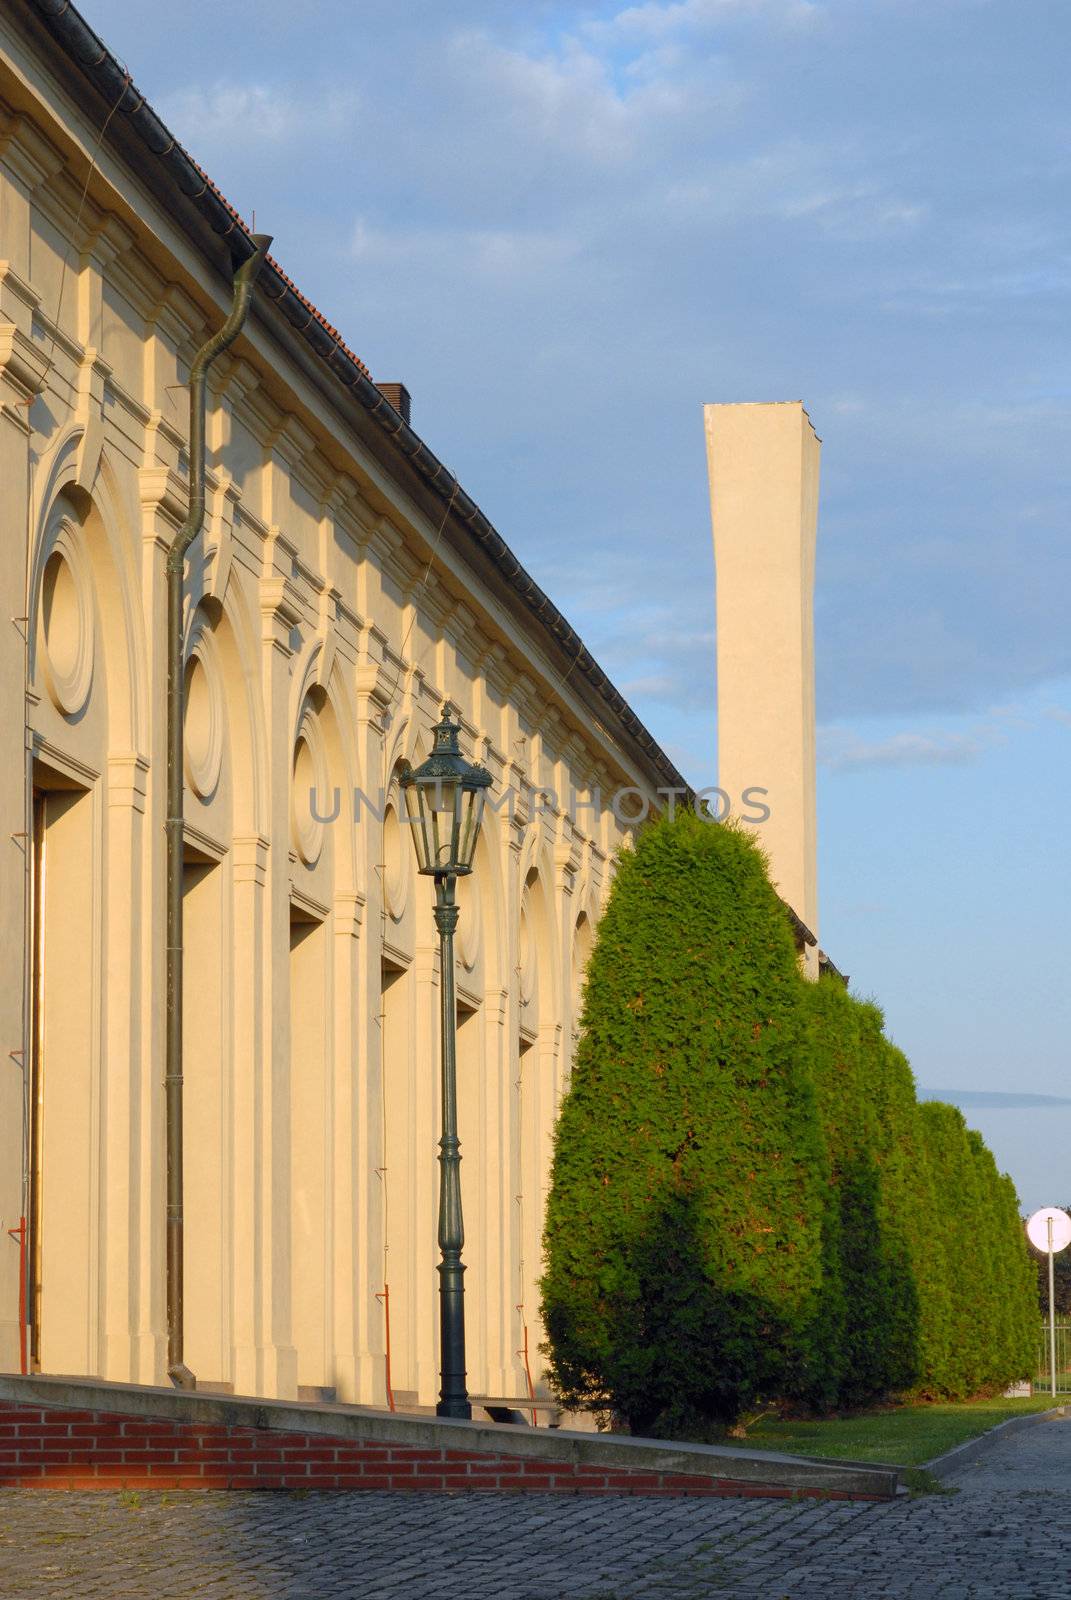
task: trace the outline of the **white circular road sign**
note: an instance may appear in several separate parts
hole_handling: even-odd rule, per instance
[[[1030,1216],[1026,1224],[1027,1235],[1034,1247],[1045,1254],[1051,1249],[1055,1253],[1062,1251],[1071,1243],[1071,1220],[1066,1211],[1057,1208],[1047,1207],[1037,1211]],[[1051,1244],[1049,1229],[1051,1220]]]

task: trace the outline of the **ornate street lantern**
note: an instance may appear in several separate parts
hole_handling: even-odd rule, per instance
[[[459,915],[456,899],[456,878],[472,871],[487,791],[493,781],[488,771],[462,758],[458,742],[459,726],[447,701],[434,731],[434,747],[427,760],[415,769],[406,768],[400,777],[420,873],[434,877],[436,896],[434,915],[440,939],[441,1001],[441,1100],[442,1134],[439,1143],[440,1178],[438,1236],[441,1258],[439,1266],[441,1387],[437,1415],[457,1418],[472,1418],[466,1383],[462,1247],[464,1239],[460,1182],[460,1146],[457,1134],[456,1077],[456,1002],[453,939]]]
[[[434,729],[435,742],[431,755],[417,768],[404,771],[401,780],[420,873],[444,879],[471,873],[487,791],[493,780],[485,768],[466,761],[460,753],[458,741],[459,725],[451,719],[452,706],[448,702],[443,706],[441,720]]]

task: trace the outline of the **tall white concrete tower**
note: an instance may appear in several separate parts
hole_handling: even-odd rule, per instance
[[[821,444],[800,401],[779,403],[706,405],[704,409],[716,571],[719,785],[730,797],[733,812],[747,822],[744,790],[764,789],[769,818],[754,825],[779,893],[817,938],[818,916],[813,595]],[[817,969],[817,946],[805,952],[808,968]]]

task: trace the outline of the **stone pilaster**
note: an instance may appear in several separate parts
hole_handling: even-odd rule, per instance
[[[60,152],[34,125],[22,116],[14,116],[7,119],[0,128],[0,228],[5,258],[11,270],[27,284],[30,280],[31,209],[35,192],[47,184],[63,169],[64,161]]]
[[[291,1256],[289,950],[290,890],[290,791],[292,743],[289,706],[292,634],[302,615],[294,585],[273,563],[274,540],[267,551],[268,566],[260,584],[262,705],[264,709],[265,831],[270,842],[263,864],[261,927],[267,944],[262,948],[259,1003],[262,1021],[258,1051],[245,1058],[236,1050],[236,1076],[247,1071],[258,1074],[255,1142],[259,1167],[255,1189],[258,1233],[254,1244],[252,1282],[237,1280],[237,1295],[249,1291],[257,1303],[257,1359],[262,1379],[255,1392],[294,1397],[297,1386],[297,1366],[291,1327],[292,1260]]]
[[[24,936],[32,843],[29,810],[28,759],[22,738],[12,743],[23,759],[0,762],[0,936],[8,979],[0,988],[0,1211],[9,1226],[17,1226],[24,1210],[23,1177],[25,1152],[22,1144],[24,1079],[30,1068],[25,1012],[28,955]],[[29,403],[39,391],[47,369],[44,354],[16,322],[0,323],[0,481],[3,485],[5,526],[11,530],[0,566],[0,726],[13,732],[24,727],[27,647],[31,624],[27,611],[27,558],[31,512]],[[9,1248],[0,1252],[0,1368],[19,1370],[18,1314],[19,1252],[9,1240]],[[10,292],[10,278],[0,288]]]
[[[147,768],[144,777],[140,918],[144,939],[141,975],[143,986],[139,1028],[140,1068],[136,1088],[137,1102],[134,1162],[138,1178],[132,1186],[136,1216],[131,1225],[136,1258],[136,1305],[131,1367],[134,1382],[155,1383],[166,1382],[164,1099],[163,1095],[165,951],[166,675],[166,556],[187,509],[187,485],[178,473],[161,464],[141,468],[137,476],[141,516],[141,598],[147,657],[142,664],[148,713]]]
[[[272,1211],[270,1186],[275,1173],[277,1152],[271,1141],[272,1081],[269,1062],[265,1061],[265,1039],[271,1019],[261,995],[261,975],[269,959],[265,938],[269,843],[262,834],[235,837],[232,847],[233,931],[236,958],[233,1006],[234,1062],[233,1099],[233,1265],[232,1288],[235,1390],[242,1394],[276,1393],[267,1384],[277,1376],[281,1363],[274,1343],[274,1308],[276,1268],[272,1265]],[[292,1362],[289,1393],[296,1393],[296,1361]]]
[[[105,872],[110,911],[106,926],[107,948],[104,968],[107,991],[104,1009],[106,1072],[101,1082],[103,1151],[102,1300],[103,1336],[101,1373],[114,1381],[137,1381],[140,1369],[138,1269],[141,1219],[138,1202],[138,1185],[129,1180],[139,1170],[143,1040],[140,1018],[144,988],[143,952],[152,947],[142,921],[145,904],[137,891],[146,853],[144,834],[148,761],[136,752],[109,756],[106,787]]]
[[[360,956],[364,899],[355,889],[337,892],[333,909],[334,1015],[331,1150],[331,1186],[328,1195],[331,1217],[331,1248],[328,1263],[333,1299],[331,1324],[326,1337],[332,1353],[332,1373],[339,1400],[373,1405],[383,1398],[374,1390],[374,1376],[367,1358],[370,1314],[367,1261],[366,1220],[363,1187],[369,1141],[366,1098],[356,1064],[364,1060],[361,1018],[366,1015]]]

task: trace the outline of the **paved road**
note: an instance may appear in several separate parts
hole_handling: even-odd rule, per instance
[[[791,1600],[1071,1600],[1071,1425],[1070,1421],[1040,1424],[1008,1439],[959,1478],[960,1493],[880,1506],[727,1500],[345,1494],[210,1494],[0,1493],[0,1596],[5,1600],[391,1600],[697,1600],[720,1596]]]

